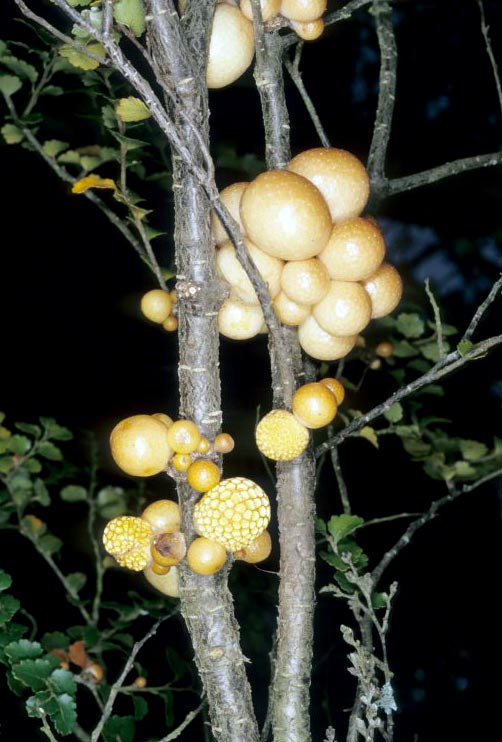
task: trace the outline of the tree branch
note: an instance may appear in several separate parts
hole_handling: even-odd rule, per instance
[[[478,307],[466,331],[463,336],[462,340],[470,340],[473,335],[476,331],[479,324],[492,303],[496,300],[502,291],[502,275],[494,284],[487,297],[482,304]]]
[[[492,349],[502,344],[502,334],[490,338],[477,344],[474,348],[462,357],[458,351],[451,352],[435,365],[430,371],[398,390],[385,401],[360,417],[354,420],[337,434],[317,447],[315,453],[317,457],[334,446],[338,445],[347,438],[360,430],[371,421],[379,417],[395,403],[404,399],[428,384],[435,382],[466,365],[470,361],[475,360],[484,355]]]
[[[156,633],[159,628],[163,623],[174,615],[178,611],[174,611],[169,614],[159,619],[151,628],[141,640],[135,643],[121,673],[115,682],[111,687],[107,700],[100,718],[91,735],[91,742],[98,742],[99,738],[106,723],[113,711],[114,703],[127,676],[133,668],[136,657],[142,648]]]
[[[493,51],[491,41],[489,35],[489,27],[486,23],[483,0],[477,0],[480,13],[481,27],[481,32],[483,36],[488,57],[492,68],[497,94],[499,106],[502,114],[502,85],[496,60]]]
[[[184,720],[171,732],[157,742],[170,742],[175,739],[179,737],[187,726],[197,717],[206,704],[205,700],[193,711],[188,713]]]
[[[377,109],[367,167],[370,179],[376,186],[378,191],[379,184],[385,183],[385,164],[387,151],[390,139],[395,100],[396,86],[397,49],[392,19],[392,10],[388,0],[373,0],[371,12],[375,18],[380,54],[379,92]]]
[[[314,105],[303,82],[302,76],[299,70],[299,66],[304,46],[304,42],[300,41],[296,47],[293,62],[284,54],[284,64],[303,101],[309,115],[321,142],[324,147],[330,147],[330,143]]]

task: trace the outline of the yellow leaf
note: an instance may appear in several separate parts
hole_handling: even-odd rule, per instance
[[[379,448],[378,436],[374,428],[369,426],[365,426],[359,431],[359,435],[369,441],[375,448]]]
[[[92,174],[75,182],[72,187],[72,192],[76,194],[80,194],[92,188],[101,189],[107,189],[116,190],[116,185],[114,179],[102,178],[98,175]]]
[[[59,55],[65,58],[74,67],[88,71],[97,69],[99,66],[99,61],[90,57],[82,51],[79,51],[69,44],[65,44],[59,48]],[[86,48],[93,54],[104,59],[105,55],[105,51],[103,46],[96,42],[88,44]]]
[[[124,122],[135,122],[144,120],[149,118],[151,114],[147,106],[139,99],[132,96],[120,99],[115,109],[117,116]]]

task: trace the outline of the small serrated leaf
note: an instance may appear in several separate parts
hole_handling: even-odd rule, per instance
[[[474,348],[474,344],[469,340],[464,339],[459,342],[457,346],[457,349],[459,353],[462,357],[466,355]]]
[[[113,7],[113,15],[117,23],[125,26],[131,29],[136,36],[141,36],[145,30],[145,10],[142,0],[118,0]]]
[[[86,574],[79,572],[74,572],[76,573],[71,573],[67,575],[67,582],[71,588],[73,590],[77,593],[83,588],[87,580]]]
[[[70,502],[79,502],[87,500],[87,491],[84,487],[76,485],[69,485],[61,489],[60,496],[63,501]]]
[[[29,452],[32,446],[31,440],[25,436],[16,434],[11,436],[9,440],[9,447],[12,452],[17,455],[22,456]]]
[[[339,542],[357,529],[364,523],[364,519],[358,516],[344,514],[332,516],[326,524],[328,531],[336,544]]]
[[[116,184],[114,180],[109,178],[103,178],[96,174],[91,174],[75,182],[72,187],[72,193],[77,194],[81,194],[90,189],[101,189],[116,190]]]
[[[67,693],[71,696],[75,696],[77,686],[72,672],[61,668],[57,668],[51,673],[49,680],[49,684],[53,692],[58,695]]]
[[[7,573],[3,570],[0,570],[0,592],[2,592],[7,589],[12,585],[12,577]]]
[[[53,669],[51,662],[47,659],[27,659],[17,663],[12,668],[12,673],[17,680],[34,691],[40,691],[46,688],[46,681]]]
[[[425,330],[425,323],[420,318],[418,314],[412,313],[400,313],[397,318],[396,325],[396,329],[407,338],[417,338],[422,336]]]
[[[9,594],[0,596],[0,625],[8,623],[17,612],[20,608],[20,604],[18,600]]]
[[[394,356],[397,358],[405,358],[412,357],[418,355],[418,350],[413,346],[406,340],[403,340],[396,343],[394,347]]]
[[[37,445],[36,452],[40,455],[49,460],[54,461],[59,461],[63,460],[63,456],[61,450],[50,441],[43,441]]]
[[[5,647],[5,654],[12,664],[28,659],[38,659],[43,653],[42,645],[38,642],[30,641],[26,639],[21,639],[17,641],[12,642]]]
[[[384,414],[385,418],[392,423],[396,423],[401,421],[403,417],[403,410],[402,406],[399,402],[395,402]]]
[[[68,149],[69,144],[62,141],[53,139],[54,140],[48,140],[43,143],[42,147],[44,151],[48,156],[53,157],[57,157],[59,154]]]
[[[4,139],[7,144],[17,144],[24,140],[24,134],[22,130],[18,127],[12,124],[5,124],[0,130],[1,133]]]
[[[145,120],[151,117],[151,113],[147,106],[140,99],[133,96],[129,96],[119,100],[115,108],[115,111],[118,117],[124,122],[137,122]]]
[[[13,95],[20,90],[22,86],[22,82],[20,78],[15,76],[9,75],[0,75],[0,91],[4,96],[9,97]]]
[[[488,452],[488,447],[484,444],[480,442],[473,440],[460,440],[460,449],[462,453],[463,458],[469,461],[476,461],[484,457]]]
[[[53,534],[49,533],[45,533],[39,540],[38,543],[39,547],[43,552],[49,556],[56,553],[62,548],[63,542],[57,537]]]
[[[364,438],[370,442],[374,447],[378,449],[379,447],[378,437],[377,433],[373,427],[369,426],[365,426],[359,431],[358,435]]]

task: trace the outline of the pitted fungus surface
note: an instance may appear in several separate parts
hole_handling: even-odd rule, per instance
[[[306,428],[294,416],[291,412],[281,409],[276,409],[268,413],[259,423],[256,429],[256,441],[258,449],[267,457],[276,461],[288,461],[294,459],[304,451],[309,441],[309,434]]]
[[[222,545],[229,551],[235,551],[248,545],[256,539],[266,528],[270,520],[270,503],[267,495],[257,484],[250,480],[242,477],[234,477],[222,481],[202,497],[195,507],[194,512],[194,525],[197,533]]]
[[[103,544],[106,551],[113,556],[120,565],[134,571],[141,571],[151,562],[150,546],[153,536],[153,529],[149,523],[140,518],[132,516],[119,516],[108,523],[103,534]]]

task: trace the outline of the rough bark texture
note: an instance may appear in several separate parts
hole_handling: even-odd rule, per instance
[[[271,687],[272,699],[271,705],[274,742],[306,742],[310,739],[309,692],[312,660],[315,565],[314,503],[315,471],[313,452],[311,446],[304,454],[291,462],[278,463],[277,470],[278,519],[280,538],[280,580],[276,656]],[[258,0],[252,0],[256,43],[256,67],[255,76],[260,96],[265,129],[267,164],[269,168],[285,168],[290,160],[289,120],[284,93],[282,62],[282,45],[279,37],[273,33],[265,34],[261,20]],[[299,380],[305,379],[296,329],[283,328],[284,343],[270,345],[274,407],[290,407],[292,395]],[[287,358],[280,357],[286,352]]]
[[[206,436],[212,439],[221,427],[221,403],[218,353],[219,341],[216,319],[223,295],[221,286],[215,275],[214,247],[210,231],[209,202],[203,189],[178,156],[173,155],[173,170],[176,220],[175,227],[177,286],[179,301],[179,361],[180,415],[196,422]],[[232,598],[227,587],[227,570],[211,577],[200,577],[184,567],[181,572],[181,609],[194,647],[195,657],[207,697],[213,734],[219,742],[257,742],[259,737],[240,645],[239,628],[234,616]],[[206,57],[214,0],[189,4],[184,22],[184,29],[196,71],[191,69],[189,57],[172,40],[179,29],[166,34],[166,27],[177,23],[173,16],[159,20],[158,11],[169,10],[170,3],[153,0],[151,7],[153,17],[150,33],[152,47],[160,67],[175,82],[184,111],[202,134],[207,145],[208,133],[207,94],[203,61]],[[178,487],[184,530],[189,542],[193,537],[193,507],[199,496],[181,481]],[[178,110],[175,114],[177,125],[199,165],[204,168],[204,156],[193,128]]]

